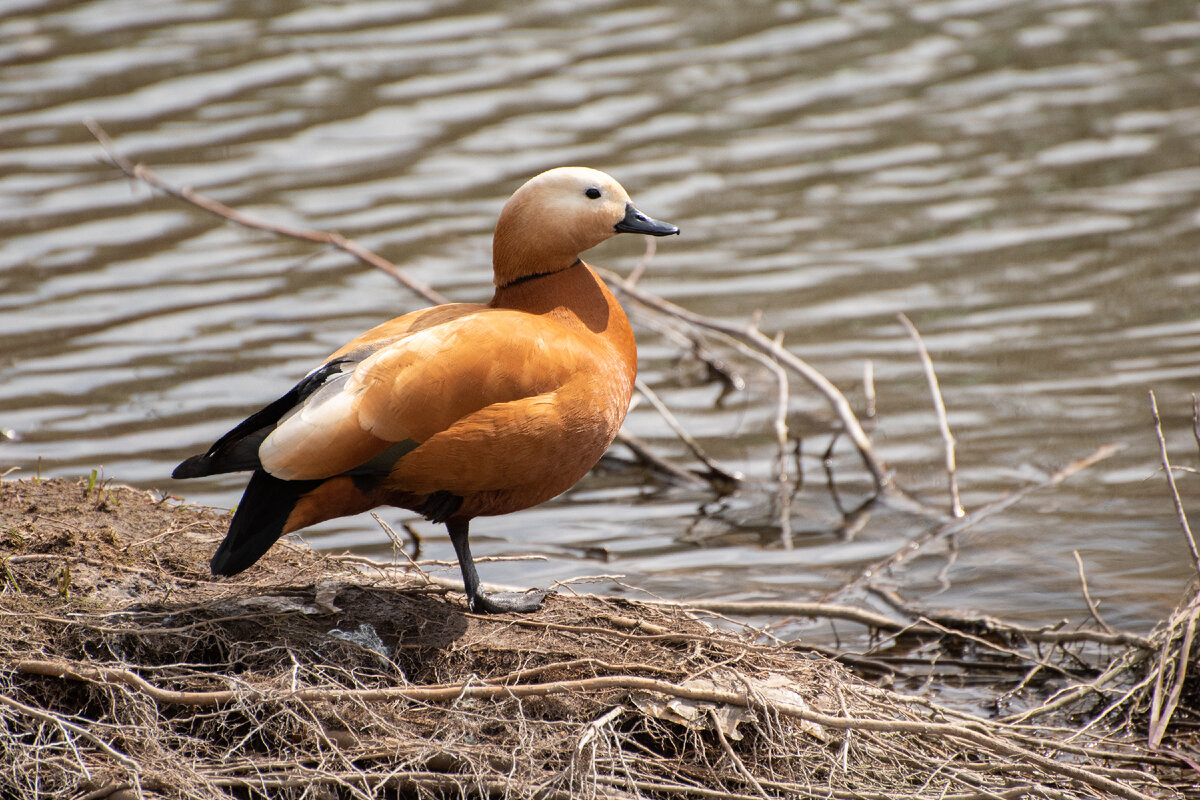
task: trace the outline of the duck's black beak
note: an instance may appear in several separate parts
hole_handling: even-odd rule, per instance
[[[665,236],[679,233],[679,228],[674,225],[648,217],[638,210],[631,202],[627,202],[625,217],[614,225],[616,232],[638,233],[656,236]]]

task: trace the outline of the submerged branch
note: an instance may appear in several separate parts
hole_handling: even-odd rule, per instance
[[[1110,443],[1099,448],[1094,452],[1063,467],[1045,479],[1024,487],[976,509],[965,516],[933,527],[911,539],[887,557],[873,563],[860,571],[858,575],[821,599],[826,602],[867,584],[884,571],[892,569],[911,558],[928,545],[965,530],[985,519],[1016,504],[1036,491],[1058,485],[1071,476],[1113,455],[1125,446],[1119,443]]]

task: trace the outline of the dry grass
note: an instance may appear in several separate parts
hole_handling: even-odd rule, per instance
[[[1173,797],[1186,790],[1188,775],[1099,723],[1083,734],[1043,722],[1018,725],[987,721],[872,686],[832,661],[789,647],[767,647],[713,628],[683,610],[594,597],[550,597],[544,611],[528,617],[483,617],[466,613],[460,598],[397,570],[373,570],[286,544],[278,546],[245,579],[215,581],[207,572],[207,559],[228,522],[224,513],[184,508],[132,490],[54,481],[0,482],[0,616],[0,797],[165,798],[538,797],[542,798],[709,797],[868,798]],[[1176,721],[1197,706],[1195,680],[1177,698]]]

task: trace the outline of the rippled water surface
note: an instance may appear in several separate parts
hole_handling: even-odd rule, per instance
[[[662,242],[640,285],[696,312],[736,322],[752,318],[833,379],[862,410],[864,363],[872,363],[878,396],[877,447],[904,485],[932,499],[943,496],[942,446],[919,361],[895,314],[905,312],[921,330],[935,361],[956,437],[964,502],[973,509],[1111,441],[1128,443],[1119,455],[974,527],[949,550],[935,547],[895,575],[903,592],[928,602],[1040,623],[1087,617],[1071,551],[1078,550],[1108,621],[1143,631],[1173,605],[1192,570],[1158,464],[1146,390],[1157,390],[1169,444],[1178,463],[1196,465],[1189,394],[1200,388],[1200,13],[1194,0],[1129,2],[966,0],[927,2],[435,2],[275,3],[271,2],[0,2],[0,368],[0,462],[32,475],[103,475],[224,507],[237,503],[244,476],[172,483],[169,469],[288,386],[350,336],[421,301],[344,255],[234,226],[128,182],[105,164],[82,119],[100,120],[125,153],[222,201],[277,222],[303,224],[348,234],[457,301],[490,297],[490,233],[503,199],[532,173],[568,162],[599,167],[618,177],[646,212],[679,224],[685,235]],[[745,362],[746,391],[727,397],[645,314],[636,315],[642,375],[719,461],[750,476],[751,487],[729,498],[662,484],[613,462],[547,506],[473,525],[476,554],[544,553],[548,561],[485,564],[484,579],[533,586],[582,575],[613,575],[663,596],[806,599],[826,593],[930,523],[901,510],[878,508],[852,537],[844,534],[818,458],[829,442],[827,406],[800,383],[793,385],[791,432],[804,437],[804,483],[792,505],[795,548],[782,548],[772,498],[774,378]],[[321,525],[307,536],[314,545],[391,558],[391,544],[368,516]],[[626,429],[686,465],[687,452],[646,402],[632,411]],[[844,441],[833,459],[841,503],[854,506],[869,484]],[[625,236],[592,251],[589,261],[628,273],[641,257],[641,243]],[[443,530],[421,522],[425,557],[453,557]],[[1186,505],[1199,509],[1196,475],[1179,475]],[[623,591],[607,577],[594,587]]]

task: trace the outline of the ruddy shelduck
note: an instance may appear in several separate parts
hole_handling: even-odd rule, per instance
[[[678,227],[641,214],[615,179],[591,168],[561,167],[539,174],[520,187],[502,209],[493,237],[494,296],[488,304],[454,303],[416,311],[381,324],[349,342],[282,396],[234,427],[205,453],[188,458],[173,471],[175,479],[254,470],[228,531],[210,563],[214,575],[234,575],[253,565],[281,535],[330,519],[388,504],[411,510],[446,526],[460,563],[469,607],[477,612],[533,611],[541,606],[545,592],[484,595],[468,545],[469,522],[475,517],[510,513],[539,504],[567,490],[586,474],[611,444],[629,408],[636,371],[636,344],[625,314],[610,290],[578,256],[621,231],[661,236],[678,233]]]

